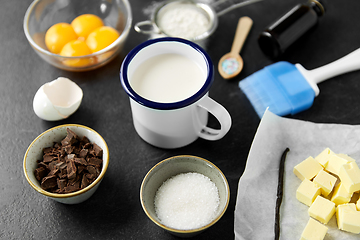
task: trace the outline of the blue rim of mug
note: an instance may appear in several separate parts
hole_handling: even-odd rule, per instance
[[[124,59],[120,71],[120,80],[123,87],[126,93],[135,101],[140,104],[150,108],[162,110],[166,110],[177,109],[182,108],[188,106],[202,98],[209,90],[214,80],[214,69],[213,64],[209,55],[198,45],[188,40],[183,39],[179,38],[169,37],[160,38],[148,40],[140,44],[130,51]],[[136,55],[140,51],[144,48],[158,42],[179,42],[188,45],[201,54],[205,60],[207,64],[208,75],[204,84],[195,94],[188,98],[181,101],[169,103],[165,103],[155,102],[144,98],[139,95],[131,88],[128,77],[128,67],[131,61]]]

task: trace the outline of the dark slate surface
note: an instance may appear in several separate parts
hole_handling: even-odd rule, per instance
[[[209,38],[207,50],[216,65],[221,56],[230,50],[238,18],[247,15],[255,21],[253,27],[241,53],[245,63],[244,69],[238,77],[230,81],[223,80],[216,70],[215,81],[210,91],[211,96],[227,108],[233,118],[233,125],[229,133],[219,141],[211,142],[200,139],[188,146],[180,149],[166,150],[153,147],[140,139],[133,127],[128,98],[121,86],[118,75],[121,63],[126,53],[140,43],[146,40],[148,36],[137,33],[132,29],[128,40],[121,54],[109,64],[97,70],[84,73],[75,73],[63,71],[50,66],[37,56],[28,43],[23,32],[23,17],[31,0],[1,1],[0,14],[0,134],[1,138],[0,151],[0,239],[177,239],[175,237],[156,226],[146,216],[141,207],[139,199],[139,190],[142,179],[151,167],[165,158],[181,154],[189,154],[206,158],[218,166],[224,173],[229,181],[231,193],[230,204],[225,214],[218,223],[200,235],[195,239],[234,239],[234,212],[238,182],[243,172],[250,147],[260,121],[244,94],[238,89],[238,82],[245,77],[273,62],[262,54],[257,44],[257,36],[266,26],[301,0],[268,0],[235,10],[219,18],[218,30]],[[87,201],[79,205],[64,205],[41,196],[31,188],[24,177],[22,165],[25,151],[34,138],[47,129],[64,123],[76,123],[88,126],[99,132],[107,142],[110,150],[110,163],[108,171],[96,193]],[[283,56],[283,60],[293,63],[301,63],[306,69],[312,69],[332,61],[360,47],[360,2],[355,0],[348,1],[328,1],[327,12],[316,29],[298,43]],[[360,124],[360,72],[352,72],[320,84],[320,95],[316,98],[312,108],[289,118],[298,119],[321,123]],[[68,77],[80,85],[84,92],[83,102],[78,111],[68,119],[56,122],[43,121],[36,116],[32,108],[32,100],[38,88],[43,84],[60,76]],[[135,23],[149,18],[144,9],[148,9],[152,2],[143,0],[131,0]]]

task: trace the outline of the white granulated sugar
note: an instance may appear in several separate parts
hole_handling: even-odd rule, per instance
[[[204,33],[210,28],[210,24],[209,20],[203,13],[199,11],[197,7],[191,4],[186,4],[176,8],[169,9],[159,16],[158,23],[159,27],[168,35],[174,37],[179,37],[187,39],[193,39],[200,35]]]
[[[162,223],[167,226],[173,228],[183,230],[195,229],[206,225],[215,219],[219,204],[219,194],[216,185],[207,177],[198,173],[182,173],[166,180],[157,191],[154,200],[156,214]]]

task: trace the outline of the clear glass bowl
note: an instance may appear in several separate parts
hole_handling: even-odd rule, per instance
[[[30,44],[36,53],[43,59],[50,64],[58,68],[70,71],[86,71],[95,69],[104,65],[110,61],[121,51],[126,40],[129,34],[132,22],[132,14],[130,4],[127,0],[78,0],[74,1],[70,0],[35,0],[28,8],[24,18],[23,26],[25,34]],[[92,54],[79,57],[65,57],[49,52],[45,44],[45,35],[47,30],[53,25],[60,22],[65,22],[70,23],[75,17],[87,13],[98,15],[103,20],[105,25],[113,27],[120,32],[120,37],[107,47],[99,51]],[[74,66],[76,61],[86,61],[89,63],[84,66]]]

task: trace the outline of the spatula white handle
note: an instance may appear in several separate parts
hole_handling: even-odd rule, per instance
[[[303,68],[300,64],[296,64],[296,66],[306,79],[311,85],[315,84],[315,85],[323,81],[336,76],[342,74],[360,69],[360,48],[335,61],[321,67],[311,70],[307,70]],[[315,91],[317,96],[320,93]]]

